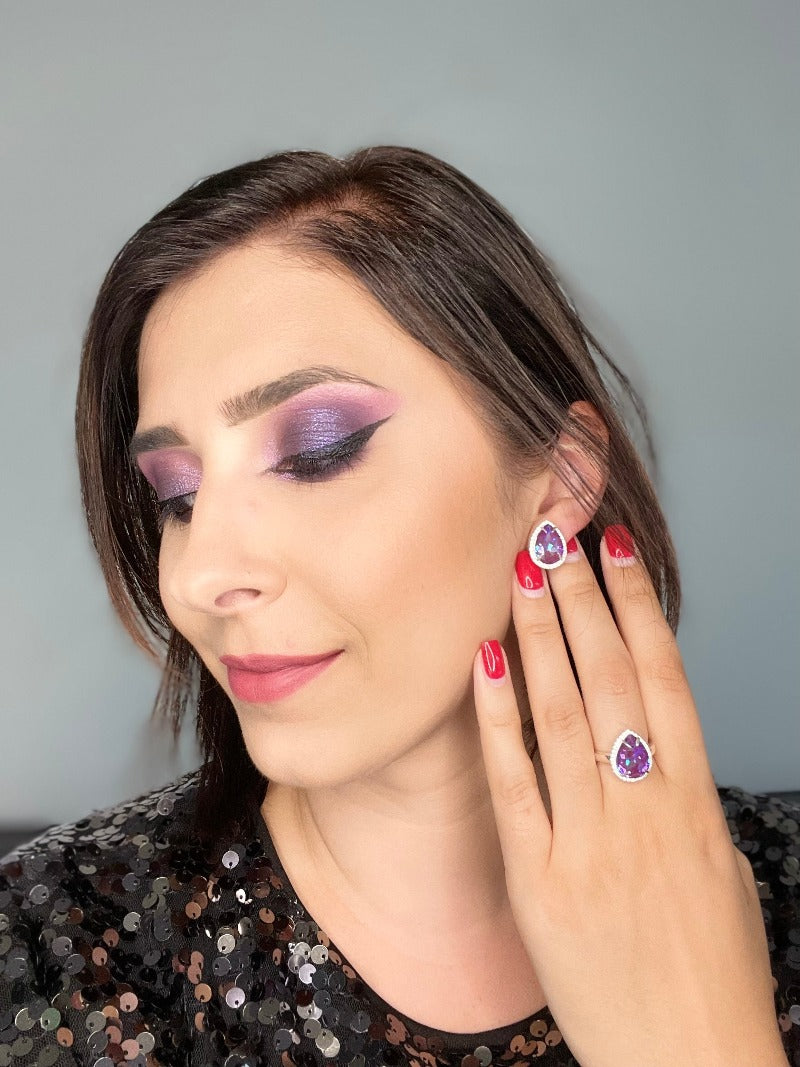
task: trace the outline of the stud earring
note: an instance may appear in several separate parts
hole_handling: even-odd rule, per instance
[[[536,565],[543,569],[553,569],[564,563],[567,555],[567,549],[566,540],[558,527],[548,521],[544,521],[535,527],[530,536],[528,544],[528,550],[529,554]]]

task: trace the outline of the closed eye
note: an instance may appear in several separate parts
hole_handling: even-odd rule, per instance
[[[363,449],[370,437],[388,418],[384,418],[357,431],[349,436],[322,448],[298,453],[282,459],[265,473],[277,473],[286,480],[308,483],[330,480],[342,471],[352,468],[363,459]],[[166,524],[188,525],[187,517],[193,508],[188,503],[197,493],[177,495],[159,503],[158,526],[161,531]]]

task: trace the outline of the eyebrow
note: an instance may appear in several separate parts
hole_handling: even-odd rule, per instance
[[[385,388],[367,379],[333,366],[317,365],[311,367],[298,369],[272,381],[257,386],[240,395],[225,400],[218,407],[218,413],[228,427],[233,427],[257,417],[299,393],[323,382],[344,382],[362,384],[382,389]],[[182,446],[190,444],[173,424],[159,426],[134,434],[128,447],[128,455],[132,463],[142,452],[169,447]]]

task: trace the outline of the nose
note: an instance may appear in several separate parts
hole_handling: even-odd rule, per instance
[[[188,524],[176,532],[167,550],[162,552],[159,580],[162,598],[168,597],[187,611],[221,615],[248,610],[280,596],[285,587],[286,577],[275,522],[267,523],[263,487],[259,499],[252,493],[230,487],[213,490],[205,482],[197,492]]]

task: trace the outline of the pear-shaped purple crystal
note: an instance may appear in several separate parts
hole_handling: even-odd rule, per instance
[[[620,745],[616,757],[616,767],[621,777],[631,780],[636,780],[645,776],[650,771],[650,758],[641,737],[633,732],[629,732]]]
[[[538,565],[551,566],[562,561],[566,554],[566,545],[562,536],[555,526],[545,522],[536,536],[532,558]]]

